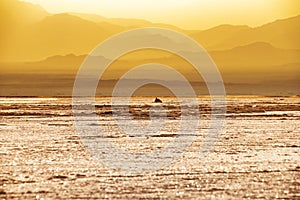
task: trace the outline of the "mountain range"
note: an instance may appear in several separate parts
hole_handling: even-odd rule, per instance
[[[222,25],[206,30],[184,30],[174,26],[163,24],[152,23],[146,20],[132,19],[121,19],[115,18],[111,19],[96,15],[73,13],[66,13],[51,15],[39,6],[28,3],[15,0],[1,0],[0,15],[0,25],[5,28],[0,30],[2,42],[1,44],[0,61],[9,61],[40,60],[55,55],[64,55],[72,53],[77,55],[88,54],[95,46],[108,37],[120,32],[134,28],[149,27],[159,27],[172,29],[187,34],[197,41],[205,48],[210,51],[215,50],[224,50],[259,42],[265,42],[277,48],[286,49],[300,49],[300,43],[299,37],[300,33],[300,15],[295,17],[276,21],[262,26],[253,28],[245,26]]]
[[[56,76],[75,75],[80,65],[89,52],[101,42],[113,35],[133,28],[154,27],[168,28],[186,34],[201,44],[209,53],[219,68],[226,83],[239,84],[263,84],[267,80],[268,84],[281,83],[296,85],[300,83],[300,15],[286,19],[282,19],[257,27],[230,25],[222,25],[206,30],[185,30],[175,26],[166,24],[153,23],[146,20],[136,19],[108,18],[97,15],[77,13],[50,14],[40,6],[16,0],[1,0],[0,13],[0,65],[2,78],[1,85],[3,85],[5,80],[11,82],[22,74],[56,74]],[[179,69],[184,69],[188,75],[193,72],[182,62],[177,62],[173,55],[160,54],[150,59],[147,53],[142,53],[137,56],[125,57],[117,63],[115,69],[126,71],[133,64],[149,62],[158,62],[173,65]],[[296,94],[300,93],[296,86],[291,93]],[[0,95],[5,95],[1,89]],[[18,74],[18,76],[11,75]]]

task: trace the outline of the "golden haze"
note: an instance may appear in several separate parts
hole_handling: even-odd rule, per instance
[[[286,18],[300,14],[300,2],[296,0],[220,0],[165,0],[161,1],[147,0],[62,0],[25,0],[25,1],[39,4],[51,13],[74,12],[96,14],[112,18],[133,18],[144,19],[159,23],[166,23],[175,25],[187,29],[205,29],[222,24],[242,24],[252,26],[259,26],[268,22],[281,18]]]
[[[274,17],[271,22],[258,27],[250,27],[246,25],[228,25],[229,21],[225,24],[203,30],[187,30],[173,25],[162,23],[155,23],[142,19],[128,19],[124,13],[124,18],[109,18],[93,14],[69,13],[51,14],[41,6],[15,0],[2,0],[0,8],[0,37],[1,41],[0,45],[1,88],[0,95],[16,95],[27,92],[21,86],[27,86],[29,95],[34,95],[38,90],[45,91],[41,88],[51,88],[51,95],[70,95],[76,72],[87,54],[98,44],[112,35],[129,29],[154,26],[172,29],[188,35],[205,47],[217,64],[229,89],[229,94],[249,93],[249,89],[253,88],[253,94],[271,92],[269,93],[299,94],[300,67],[300,15],[282,19]],[[194,72],[189,64],[165,52],[155,52],[143,51],[125,55],[114,63],[106,75],[106,79],[118,78],[112,75],[121,75],[123,70],[127,70],[135,64],[150,63],[163,63],[174,67],[185,74],[191,81],[198,80],[191,76]],[[272,7],[274,14],[281,15],[278,8],[287,13],[293,13],[297,9],[291,5],[297,1],[273,1]],[[261,7],[256,7],[258,16],[266,14],[263,7],[270,4],[260,0]],[[195,17],[192,21],[202,24],[201,20]],[[243,20],[243,14],[235,11],[234,15],[240,15]],[[220,14],[215,13],[216,20]],[[247,16],[255,21],[255,17]],[[193,8],[187,8],[191,13]],[[234,7],[239,4],[232,5]]]

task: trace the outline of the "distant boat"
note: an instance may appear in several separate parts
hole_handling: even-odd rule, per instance
[[[162,100],[156,97],[154,101],[156,103],[162,103]]]

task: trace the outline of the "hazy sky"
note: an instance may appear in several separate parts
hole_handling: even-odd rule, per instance
[[[258,26],[277,19],[290,17],[300,14],[300,0],[23,0],[39,4],[51,13],[70,12],[92,13],[101,15],[106,17],[135,18],[146,19],[155,22],[167,23],[190,29],[202,29],[225,23],[228,24],[244,24],[252,26]]]

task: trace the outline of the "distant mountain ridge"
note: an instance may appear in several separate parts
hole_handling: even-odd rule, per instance
[[[218,67],[224,80],[228,94],[261,94],[284,95],[300,95],[300,71],[300,15],[286,19],[279,20],[257,27],[226,25],[222,25],[206,30],[186,30],[167,24],[160,24],[138,19],[128,19],[108,18],[96,15],[73,13],[50,14],[40,6],[16,0],[0,0],[0,70],[0,95],[4,96],[33,95],[71,95],[73,86],[77,71],[86,57],[99,43],[113,35],[134,28],[139,28],[152,26],[172,29],[188,35],[193,38],[206,48]],[[198,92],[205,91],[205,85],[197,78],[192,68],[172,55],[141,52],[121,59],[110,68],[103,79],[107,81],[108,89],[112,87],[110,79],[116,79],[131,67],[154,62],[171,66],[187,77],[191,81],[199,81],[203,84],[198,88]],[[93,59],[108,59],[101,57],[93,57]],[[187,53],[197,56],[192,50]],[[159,38],[155,36],[150,40]],[[148,75],[144,71],[142,75]],[[168,43],[173,41],[163,41]],[[136,78],[145,79],[138,76]]]
[[[77,54],[78,55],[87,54],[97,45],[102,41],[115,34],[133,28],[137,28],[153,26],[172,29],[189,35],[210,51],[228,50],[237,47],[259,42],[268,43],[276,48],[285,49],[300,49],[300,15],[291,18],[275,21],[256,28],[245,26],[221,25],[207,30],[197,31],[184,30],[171,25],[153,23],[145,20],[133,19],[128,19],[106,18],[101,16],[95,15],[75,13],[66,13],[51,15],[39,6],[15,0],[2,0],[1,4],[6,6],[6,10],[0,13],[0,26],[8,28],[0,30],[0,36],[3,41],[0,45],[0,61],[23,61],[40,60],[55,55]],[[13,15],[9,13],[18,13],[18,15]]]
[[[247,26],[243,26],[221,25],[208,30],[196,32],[191,34],[190,36],[197,40],[201,44],[205,47],[210,50],[221,50],[233,48],[237,46],[244,46],[244,45],[256,42],[264,42],[269,43],[274,46],[278,48],[289,49],[300,49],[300,41],[299,37],[300,33],[300,15],[286,19],[278,20],[259,27],[253,28]]]
[[[209,52],[209,53],[217,65],[223,77],[225,82],[238,83],[257,83],[264,80],[268,77],[273,81],[292,80],[300,80],[300,50],[288,50],[276,48],[267,43],[259,42],[237,47],[228,50],[216,51]],[[83,62],[87,55],[79,55],[70,54],[62,56],[58,55],[49,57],[46,59],[35,62],[18,63],[10,64],[0,63],[0,65],[2,72],[9,73],[17,72],[30,73],[59,73],[75,75]],[[139,55],[139,59],[129,55],[118,61],[115,69],[126,71],[132,66],[141,63],[149,63],[149,58],[152,63],[159,63],[166,64],[170,66],[177,66],[178,69],[183,69],[190,75],[194,73],[186,64],[179,62],[176,58],[171,55],[158,57],[147,54],[143,56],[142,51]],[[122,72],[114,71],[114,76]]]

